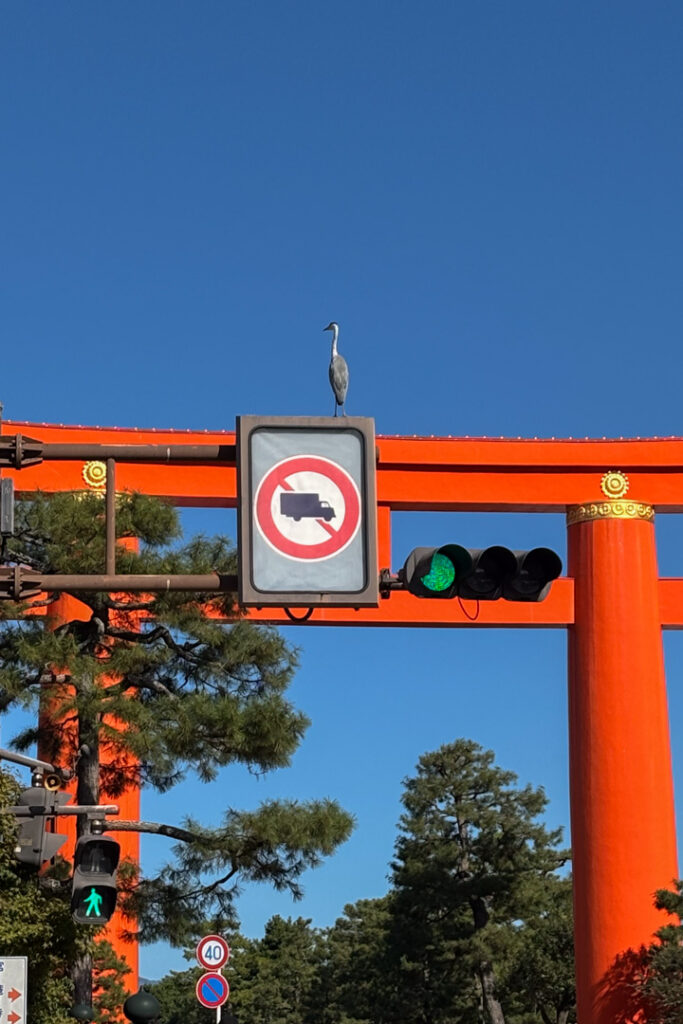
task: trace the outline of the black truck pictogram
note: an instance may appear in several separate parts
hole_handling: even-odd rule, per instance
[[[323,519],[328,522],[335,517],[335,511],[327,501],[320,501],[318,493],[302,493],[301,492],[283,492],[280,496],[280,511],[282,515],[292,518],[297,522],[304,518],[310,518]]]

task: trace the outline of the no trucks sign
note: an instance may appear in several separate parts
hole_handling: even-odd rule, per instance
[[[240,600],[243,605],[309,607],[324,605],[368,606],[378,604],[374,421],[366,418],[273,418],[242,416],[237,421],[239,482]]]

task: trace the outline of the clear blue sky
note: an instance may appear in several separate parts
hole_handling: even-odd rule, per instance
[[[378,433],[531,436],[680,435],[683,219],[683,6],[678,2],[587,3],[329,0],[74,3],[0,1],[1,395],[8,418],[51,422],[232,429],[237,413],[329,415],[333,407],[327,377],[330,318],[341,324],[340,346],[352,368],[347,412],[375,417]],[[245,932],[257,936],[271,913],[304,914],[320,926],[332,923],[345,903],[385,892],[402,781],[424,751],[463,735],[494,749],[500,764],[548,790],[550,823],[568,823],[565,638],[561,631],[348,631],[299,629],[288,633],[301,648],[302,667],[290,694],[314,722],[290,769],[258,782],[233,769],[210,787],[188,782],[173,795],[144,797],[144,815],[178,820],[186,810],[214,821],[226,803],[248,807],[264,796],[335,796],[358,817],[355,835],[331,862],[306,878],[307,897],[298,906],[264,888],[246,893],[240,907]],[[456,540],[473,547],[496,541],[517,548],[546,542],[565,553],[563,516],[394,516],[394,570],[414,544]],[[674,633],[665,642],[679,795],[683,790],[683,637]],[[683,576],[683,530],[677,517],[659,517],[661,573]],[[157,947],[142,952],[142,973],[154,977],[182,964],[180,955]],[[188,514],[188,528],[235,533],[230,513]],[[144,840],[145,865],[162,859],[162,839]]]

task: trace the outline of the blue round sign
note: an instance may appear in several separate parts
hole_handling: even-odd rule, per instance
[[[199,979],[196,986],[196,995],[200,1004],[208,1008],[216,1008],[224,1004],[228,998],[229,994],[229,985],[226,979],[220,974],[216,972],[206,972]]]

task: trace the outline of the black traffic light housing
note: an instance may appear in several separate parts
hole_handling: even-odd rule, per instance
[[[73,919],[78,923],[99,926],[108,922],[115,910],[117,896],[116,881],[116,871],[120,856],[120,846],[117,841],[107,836],[93,834],[79,837],[75,848],[71,906]]]
[[[21,792],[19,799],[19,806],[27,807],[31,815],[18,817],[18,834],[14,853],[18,861],[36,867],[53,858],[68,837],[63,834],[45,831],[48,820],[55,821],[52,815],[60,805],[69,801],[71,796],[34,786]]]
[[[448,544],[437,548],[416,548],[410,553],[398,575],[405,588],[418,597],[444,599],[456,597],[481,600],[495,600],[501,598],[512,601],[541,602],[548,594],[552,581],[558,577],[562,569],[562,561],[552,549],[542,547],[524,551],[514,551],[501,546],[492,546],[485,549],[467,549],[455,544]]]
[[[450,598],[456,596],[460,580],[472,572],[472,557],[468,550],[456,544],[448,544],[438,548],[421,547],[412,549],[398,577],[412,593],[419,597],[440,598]]]
[[[14,482],[10,479],[2,479],[0,482],[0,538],[10,537],[14,535],[14,510],[15,506],[14,491]]]

